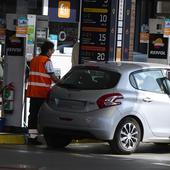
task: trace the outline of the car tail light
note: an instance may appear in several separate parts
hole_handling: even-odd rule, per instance
[[[97,100],[97,104],[99,108],[103,108],[113,106],[120,105],[121,103],[122,98],[123,100],[123,95],[119,93],[109,93],[111,94],[107,94],[102,96]]]

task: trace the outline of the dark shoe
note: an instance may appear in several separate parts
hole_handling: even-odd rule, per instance
[[[28,145],[41,145],[43,144],[36,139],[38,138],[28,138],[27,146]]]

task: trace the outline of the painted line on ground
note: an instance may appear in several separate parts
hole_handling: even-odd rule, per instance
[[[170,164],[162,163],[153,163],[151,164],[156,165],[163,166],[170,167]]]

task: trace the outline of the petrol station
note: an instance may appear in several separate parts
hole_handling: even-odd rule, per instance
[[[56,74],[62,77],[72,66],[71,59],[72,49],[76,41],[80,41],[79,60],[80,64],[90,61],[95,61],[100,62],[128,60],[133,61],[144,61],[170,64],[170,13],[166,12],[166,7],[170,5],[169,1],[154,0],[155,7],[154,12],[151,7],[152,1],[148,2],[135,0],[75,0],[63,0],[53,1],[43,0],[41,3],[41,11],[34,14],[28,10],[29,3],[34,10],[38,9],[39,1],[34,2],[30,1],[25,2],[18,0],[15,5],[16,10],[11,12],[6,9],[0,10],[4,12],[1,18],[0,14],[0,30],[1,58],[3,58],[3,74],[2,97],[2,104],[0,122],[0,143],[19,144],[25,144],[27,139],[27,130],[28,100],[25,96],[26,84],[26,70],[27,64],[32,58],[40,53],[40,47],[45,38],[54,42],[56,50],[52,59]],[[148,4],[150,8],[146,16],[141,12],[143,7]],[[139,12],[136,10],[140,8]]]

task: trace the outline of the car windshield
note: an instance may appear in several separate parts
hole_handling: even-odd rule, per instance
[[[120,73],[112,71],[104,70],[97,67],[89,67],[85,66],[85,67],[78,66],[71,69],[62,79],[58,85],[58,86],[66,88],[78,89],[83,90],[96,90],[113,88],[118,82],[120,78]]]

